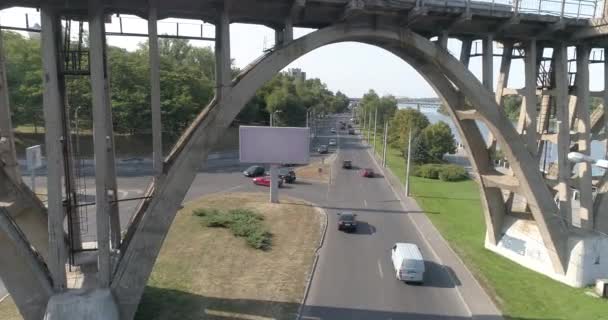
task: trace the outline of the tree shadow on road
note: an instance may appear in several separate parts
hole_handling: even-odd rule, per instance
[[[135,319],[140,320],[172,320],[195,319],[223,320],[234,319],[295,319],[300,309],[300,304],[293,302],[284,302],[250,299],[239,299],[212,297],[172,289],[147,286],[138,309]],[[404,320],[468,320],[470,317],[392,311],[372,310],[361,308],[330,307],[322,306],[305,306],[301,308],[302,314],[301,319],[320,319],[324,320],[347,319],[381,319]],[[475,320],[502,320],[502,317],[491,315],[476,315]],[[559,319],[527,318],[506,318],[512,320],[557,320]]]

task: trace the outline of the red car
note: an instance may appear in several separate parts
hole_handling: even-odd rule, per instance
[[[269,176],[265,176],[263,177],[257,177],[253,179],[252,178],[252,182],[256,185],[260,185],[263,186],[270,187],[271,180]],[[279,179],[278,182],[278,186],[281,187],[282,187],[283,183],[282,179]]]
[[[370,168],[360,169],[360,174],[362,177],[366,177],[371,178],[375,176],[373,169]]]

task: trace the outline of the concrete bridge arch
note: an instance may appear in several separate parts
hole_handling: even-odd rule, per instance
[[[494,246],[501,236],[502,220],[506,212],[502,188],[528,195],[527,201],[538,227],[555,273],[565,274],[568,264],[567,244],[568,230],[556,214],[558,210],[552,196],[523,140],[496,102],[493,93],[486,89],[467,67],[446,50],[426,38],[406,29],[360,24],[343,23],[330,26],[316,31],[277,47],[251,64],[202,112],[165,160],[165,173],[150,191],[153,197],[149,202],[141,206],[124,241],[122,255],[111,284],[124,318],[128,319],[134,312],[153,265],[153,260],[149,263],[134,263],[144,260],[155,259],[157,254],[150,256],[151,242],[157,242],[155,250],[159,250],[172,219],[166,216],[166,212],[175,213],[195,175],[195,169],[206,157],[206,153],[260,87],[296,59],[318,48],[335,43],[351,41],[369,44],[388,50],[415,68],[432,86],[448,107],[469,152],[474,169],[478,172],[488,240]],[[514,176],[503,176],[494,171],[490,163],[489,153],[477,126],[476,120],[483,121],[492,133],[511,164]],[[163,233],[151,240],[149,230],[159,230],[158,223],[164,224]],[[474,108],[465,109],[465,97]],[[178,195],[169,199],[165,194]]]

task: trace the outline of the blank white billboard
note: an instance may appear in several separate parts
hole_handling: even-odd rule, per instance
[[[287,163],[294,164],[307,164],[309,161],[309,143],[310,133],[309,128],[291,127],[272,127],[250,126],[240,126],[239,131],[239,141],[240,161],[246,163],[277,164]]]

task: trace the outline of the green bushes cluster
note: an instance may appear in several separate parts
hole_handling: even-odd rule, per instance
[[[235,209],[226,211],[222,211],[215,209],[210,209],[202,208],[194,210],[193,215],[203,218],[203,224],[208,227],[217,228],[228,228],[235,236],[245,238],[248,245],[256,249],[267,250],[271,248],[272,242],[272,234],[266,228],[263,223],[264,217],[254,211],[246,209]]]
[[[457,165],[451,164],[427,164],[418,166],[412,171],[412,175],[419,177],[430,179],[439,179],[443,181],[461,181],[467,179],[468,177],[466,170],[462,167]]]

